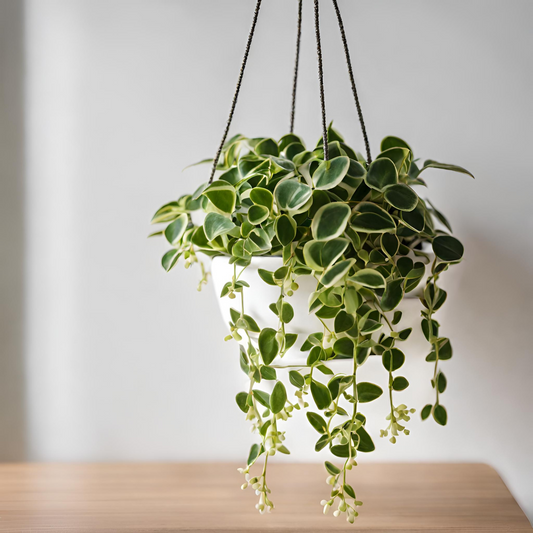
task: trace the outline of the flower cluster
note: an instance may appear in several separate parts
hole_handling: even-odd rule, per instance
[[[270,513],[274,506],[273,502],[269,499],[268,495],[271,492],[266,483],[266,476],[265,472],[258,477],[251,477],[247,469],[238,468],[239,472],[245,474],[245,482],[241,485],[241,489],[244,490],[251,487],[259,497],[259,500],[255,507],[262,514],[266,512]]]
[[[408,409],[405,404],[400,404],[400,405],[392,409],[390,413],[387,415],[386,419],[390,421],[388,427],[384,430],[380,430],[380,437],[387,437],[390,431],[391,435],[390,442],[394,444],[399,433],[402,432],[406,435],[410,435],[410,431],[403,425],[399,421],[408,422],[410,418],[409,414],[415,413],[416,409]]]
[[[325,482],[332,487],[331,495],[329,500],[321,500],[324,514],[327,514],[332,506],[337,503],[337,509],[333,511],[333,516],[337,517],[342,514],[346,514],[346,520],[350,523],[354,523],[355,519],[358,515],[356,508],[363,505],[363,502],[356,499],[356,496],[352,486],[346,483],[346,470],[350,470],[354,466],[358,466],[354,458],[350,458],[346,462],[342,471],[330,463],[326,461],[326,468],[329,474]]]

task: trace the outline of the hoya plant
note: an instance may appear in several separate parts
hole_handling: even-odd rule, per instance
[[[401,345],[411,334],[412,327],[402,327],[402,313],[397,309],[405,295],[416,290],[420,293],[420,325],[429,345],[426,359],[433,367],[434,402],[421,408],[421,419],[433,418],[437,424],[446,425],[448,415],[441,399],[448,383],[439,363],[452,357],[451,341],[441,333],[435,314],[445,303],[448,294],[439,285],[441,277],[463,258],[463,245],[453,236],[447,218],[418,193],[425,190],[424,173],[429,167],[471,174],[463,168],[430,160],[420,163],[407,143],[396,137],[386,137],[381,144],[381,152],[370,165],[344,141],[330,125],[327,134],[329,158],[325,160],[322,140],[309,151],[301,138],[291,133],[278,140],[235,136],[225,144],[217,164],[218,178],[201,186],[193,195],[186,195],[159,208],[151,222],[166,226],[152,235],[163,235],[170,247],[161,260],[165,271],[170,271],[182,257],[186,267],[199,262],[202,272],[200,287],[208,278],[200,256],[227,256],[235,272],[222,289],[221,298],[238,299],[237,309],[232,308],[229,340],[234,339],[240,343],[240,366],[250,382],[245,391],[236,394],[236,403],[250,421],[258,437],[241,472],[246,476],[242,488],[252,487],[260,498],[256,508],[262,513],[274,507],[267,482],[267,469],[270,458],[279,453],[286,453],[284,422],[301,410],[317,433],[316,452],[328,447],[333,460],[324,462],[331,490],[323,499],[324,513],[335,506],[334,515],[344,514],[352,524],[362,504],[348,479],[348,471],[355,467],[358,454],[371,452],[376,448],[367,427],[364,406],[384,395],[381,385],[358,380],[358,370],[372,355],[381,357],[389,411],[380,434],[394,444],[401,435],[409,435],[408,423],[415,409],[402,403],[401,394],[410,384],[400,372],[406,357]],[[279,296],[269,307],[278,318],[278,328],[265,327],[246,311],[248,284],[240,277],[257,256],[280,256],[280,267],[273,271],[258,269],[264,283],[279,288]],[[313,276],[317,287],[308,296],[308,311],[320,321],[322,328],[308,336],[301,345],[302,364],[284,364],[284,356],[298,340],[290,325],[295,313],[291,300],[301,276]],[[339,373],[334,360],[350,360],[351,373]],[[201,225],[194,223],[190,213],[197,211],[206,213]]]

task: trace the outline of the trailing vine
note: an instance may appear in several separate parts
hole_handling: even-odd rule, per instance
[[[439,333],[440,325],[434,317],[448,296],[439,285],[440,276],[463,258],[463,246],[451,233],[449,222],[432,204],[414,192],[426,186],[421,174],[432,167],[472,175],[461,167],[428,160],[419,166],[409,145],[397,137],[387,137],[382,141],[380,154],[369,166],[362,155],[353,151],[330,125],[327,135],[330,160],[325,161],[322,138],[313,150],[307,150],[301,138],[291,133],[280,139],[233,137],[224,146],[216,166],[219,176],[215,181],[158,209],[151,222],[166,226],[152,235],[163,235],[172,248],[161,258],[164,269],[169,271],[183,258],[186,267],[198,262],[202,268],[200,287],[207,282],[207,271],[198,255],[227,257],[234,266],[232,279],[227,281],[220,296],[234,301],[227,339],[240,343],[240,366],[250,381],[247,390],[238,393],[235,400],[258,436],[241,471],[245,478],[241,488],[251,487],[259,498],[256,507],[261,514],[275,508],[267,480],[268,461],[278,453],[286,454],[284,423],[298,411],[307,410],[306,417],[319,436],[314,446],[317,452],[327,447],[341,465],[325,461],[330,494],[321,502],[325,514],[334,506],[333,515],[343,514],[353,524],[362,504],[348,480],[348,473],[357,463],[358,454],[372,452],[376,447],[366,428],[364,404],[378,399],[384,392],[378,384],[358,381],[358,369],[373,355],[381,357],[386,373],[389,410],[381,436],[395,443],[400,434],[409,435],[408,423],[415,410],[395,400],[410,384],[399,372],[406,357],[400,346],[411,335],[411,327],[401,329],[402,312],[397,309],[405,295],[416,290],[422,304],[420,326],[431,348],[426,360],[434,366],[432,384],[436,399],[421,410],[422,419],[432,416],[437,423],[445,426],[448,416],[439,396],[446,390],[446,378],[439,365],[453,356],[450,340]],[[280,256],[280,267],[273,271],[257,270],[264,283],[279,288],[279,298],[269,306],[277,318],[277,327],[261,327],[245,308],[249,284],[240,277],[256,256]],[[322,323],[322,329],[301,340],[290,328],[295,313],[290,297],[300,289],[298,279],[304,276],[315,278],[316,288],[309,296],[309,311]],[[300,364],[284,364],[283,355],[298,348],[306,359]],[[336,373],[332,362],[343,358],[353,362],[350,374]],[[207,214],[202,225],[193,224],[190,213],[198,210]],[[289,393],[283,381],[293,388]]]

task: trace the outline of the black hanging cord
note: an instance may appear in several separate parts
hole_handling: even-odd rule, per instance
[[[299,0],[298,5],[298,17],[297,30],[296,51],[294,71],[292,94],[292,100],[290,120],[290,133],[293,133],[294,129],[295,112],[296,100],[296,95],[298,75],[299,63],[300,47],[301,37],[302,15],[302,8],[303,0]]]
[[[334,5],[345,53],[348,70],[353,94],[364,140],[366,150],[368,166],[372,161],[370,147],[365,125],[357,91],[352,67],[350,55],[343,22],[337,0],[332,0]]]
[[[322,55],[320,34],[319,15],[319,0],[314,0],[315,29],[317,49],[318,67],[318,73],[320,89],[320,95],[322,119],[323,141],[324,157],[325,161],[329,159],[329,150],[327,138],[326,111],[325,102],[324,85],[323,72]]]
[[[257,0],[257,1],[254,13],[252,25],[249,33],[244,55],[237,83],[236,88],[231,107],[230,112],[222,139],[213,162],[213,166],[208,184],[212,183],[218,162],[230,128],[242,82],[245,69],[250,49],[254,34],[260,8],[262,0]]]

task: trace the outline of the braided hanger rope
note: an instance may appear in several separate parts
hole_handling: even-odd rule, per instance
[[[297,31],[296,50],[294,70],[292,93],[291,113],[290,118],[290,133],[293,133],[294,129],[296,98],[297,83],[298,77],[299,64],[300,46],[301,38],[302,16],[302,8],[303,0],[299,0],[298,5],[298,14]]]
[[[368,165],[370,165],[372,161],[369,142],[364,121],[361,107],[356,87],[353,71],[350,55],[343,22],[337,0],[332,0],[336,14],[343,44],[351,85],[352,91],[354,98],[365,145]]]
[[[257,1],[253,17],[252,25],[249,33],[238,79],[229,115],[223,135],[222,139],[213,162],[210,178],[208,182],[210,184],[212,183],[221,153],[229,131],[233,117],[245,70],[251,45],[255,31],[259,12],[262,0],[257,0]]]
[[[325,103],[324,82],[323,70],[322,53],[320,33],[319,14],[319,0],[314,0],[315,30],[318,65],[318,73],[320,93],[321,110],[322,120],[323,143],[324,155],[325,160],[329,160],[329,150],[327,138],[326,111]]]

